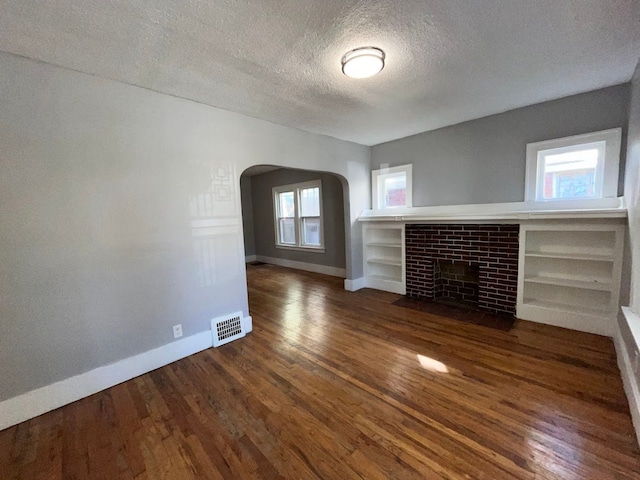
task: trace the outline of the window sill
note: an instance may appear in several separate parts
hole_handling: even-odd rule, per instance
[[[316,253],[325,253],[325,248],[323,247],[308,247],[296,246],[278,245],[274,245],[279,249],[297,251],[309,252]]]

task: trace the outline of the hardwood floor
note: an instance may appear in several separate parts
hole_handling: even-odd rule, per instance
[[[244,339],[205,351],[32,420],[0,432],[0,479],[99,479],[221,479],[442,479],[474,478],[497,479],[577,479],[640,478],[640,452],[634,434],[611,339],[518,320],[509,333],[391,305],[399,296],[370,290],[344,292],[341,279],[265,265],[248,269],[250,304],[255,330]]]

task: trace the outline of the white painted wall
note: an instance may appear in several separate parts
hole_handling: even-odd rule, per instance
[[[0,401],[173,342],[171,325],[182,323],[185,338],[209,329],[212,317],[240,310],[248,314],[239,184],[240,173],[253,164],[269,164],[334,172],[346,178],[350,186],[347,272],[350,279],[362,277],[361,229],[355,218],[370,205],[370,153],[367,147],[272,124],[189,101],[0,53],[0,379]]]

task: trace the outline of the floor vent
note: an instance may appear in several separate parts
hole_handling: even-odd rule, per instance
[[[217,347],[237,339],[245,336],[246,332],[245,331],[242,312],[238,312],[236,313],[222,317],[218,317],[212,320],[211,325],[213,337],[213,346]]]

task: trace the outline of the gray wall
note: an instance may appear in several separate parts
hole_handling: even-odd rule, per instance
[[[629,301],[631,308],[636,314],[640,314],[640,61],[638,62],[630,87],[630,95],[627,148],[624,188],[624,194],[628,210],[628,221],[627,242],[625,246],[625,258],[623,269],[622,301]],[[629,363],[633,365],[639,346],[634,339],[631,331],[622,313],[618,317],[621,336],[629,356]],[[635,374],[635,381],[640,385],[640,369]]]
[[[518,109],[374,146],[372,150],[372,169],[377,169],[386,162],[390,166],[413,164],[413,206],[423,206],[524,201],[525,162],[525,148],[528,143],[623,126],[623,149],[621,153],[621,172],[624,167],[624,137],[626,133],[629,84],[612,87]]]
[[[335,172],[346,178],[355,196],[350,200],[348,246],[352,279],[362,276],[361,228],[355,217],[369,205],[370,148],[277,125],[192,102],[6,54],[0,55],[0,401],[174,341],[171,325],[182,323],[185,337],[209,330],[212,317],[248,309],[239,188],[240,173],[250,166],[262,163]]]
[[[343,187],[339,178],[332,174],[291,169],[281,169],[250,177],[253,202],[253,213],[256,254],[259,255],[334,267],[345,268],[345,227],[344,214]],[[306,251],[295,251],[275,247],[275,234],[274,229],[272,187],[310,181],[318,179],[322,182],[325,252],[321,253]]]
[[[251,256],[256,254],[254,224],[252,190],[251,186],[252,182],[251,177],[242,175],[240,179],[241,199],[242,222],[243,226],[243,235],[245,252],[245,256]]]
[[[627,243],[625,247],[625,261],[623,266],[623,292],[629,287],[628,299],[631,307],[636,314],[640,314],[640,61],[638,62],[630,87],[630,95],[627,150],[624,186],[624,194],[628,210],[628,220]],[[635,341],[632,334],[622,313],[618,315],[621,338],[630,357],[629,362],[632,366],[635,359],[635,353],[640,347]],[[635,374],[635,380],[640,386],[640,369]],[[630,284],[624,284],[630,280]]]
[[[630,297],[630,304],[636,313],[640,313],[640,62],[638,63],[631,85],[631,98],[629,112],[629,120],[627,150],[627,156],[624,193],[628,209],[629,237],[629,245],[630,261],[624,263],[630,273],[627,275],[631,278]]]

